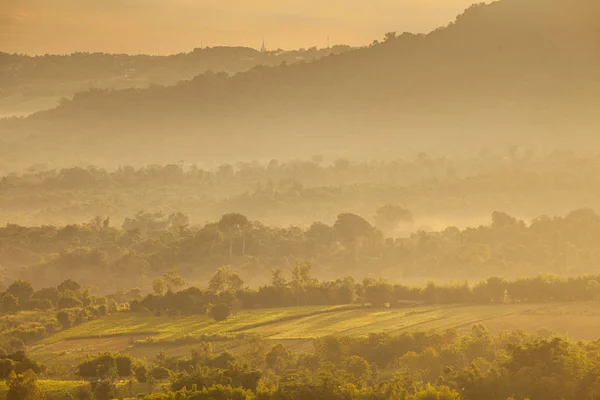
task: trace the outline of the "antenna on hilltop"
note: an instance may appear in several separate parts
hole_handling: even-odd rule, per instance
[[[266,49],[264,37],[263,38],[261,49],[261,51],[260,49],[261,53],[263,53],[267,52],[267,49]]]
[[[330,49],[330,38],[331,37],[327,36],[327,49]]]

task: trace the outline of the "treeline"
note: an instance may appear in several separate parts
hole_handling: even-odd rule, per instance
[[[144,360],[121,354],[103,353],[89,356],[76,367],[75,375],[90,382],[78,388],[74,396],[87,399],[140,398],[151,400],[245,399],[280,400],[294,399],[341,400],[377,400],[381,399],[424,400],[430,399],[451,400],[500,400],[517,399],[550,400],[572,399],[593,400],[597,397],[600,365],[597,355],[600,350],[599,342],[574,342],[548,334],[532,335],[522,332],[507,332],[491,336],[483,325],[474,325],[468,334],[460,335],[454,330],[394,334],[380,333],[362,337],[328,336],[316,339],[311,353],[294,351],[281,343],[273,344],[259,337],[247,338],[235,354],[227,352],[214,353],[210,341],[189,348],[188,356],[172,357],[162,351],[154,359]],[[39,389],[33,370],[15,376],[10,364],[7,369],[10,391],[34,392]],[[147,388],[145,393],[134,392],[135,382],[143,382]],[[30,385],[25,389],[22,381],[27,381]],[[27,397],[13,397],[9,395],[8,400]]]
[[[87,80],[101,87],[109,86],[108,80],[112,78],[126,79],[135,82],[143,78],[146,84],[171,84],[184,79],[188,79],[204,71],[226,71],[232,74],[247,70],[257,65],[278,65],[283,62],[292,63],[302,60],[311,61],[330,54],[336,54],[351,50],[349,46],[338,45],[331,48],[287,50],[280,49],[263,53],[251,48],[237,47],[215,47],[197,48],[192,51],[168,56],[136,55],[80,52],[63,55],[54,55],[50,54],[35,56],[0,53],[0,71],[4,71],[0,83],[8,87],[37,81],[35,83],[47,82],[54,85],[75,80]],[[79,89],[84,90],[89,87],[84,86]]]
[[[0,178],[0,189],[82,189],[101,188],[106,190],[111,189],[149,185],[174,186],[189,184],[200,185],[205,189],[218,190],[222,187],[231,186],[240,189],[238,193],[229,188],[230,193],[238,194],[246,190],[267,189],[270,185],[272,190],[284,185],[306,187],[333,186],[366,182],[373,184],[393,184],[407,186],[420,182],[436,179],[442,181],[494,172],[513,173],[517,170],[537,171],[541,173],[558,169],[574,174],[573,164],[585,163],[591,166],[600,163],[600,157],[579,157],[566,153],[535,156],[533,149],[509,148],[499,154],[463,159],[454,159],[421,153],[413,158],[386,161],[354,162],[344,158],[328,159],[320,155],[315,155],[309,160],[280,161],[276,159],[263,163],[257,161],[218,165],[213,168],[202,168],[196,165],[186,166],[182,164],[150,165],[144,167],[122,166],[115,170],[109,170],[95,166],[54,169],[45,169],[44,165],[33,165],[26,172],[8,174]]]
[[[463,229],[451,227],[435,232],[420,231],[404,238],[387,238],[366,219],[351,213],[340,213],[332,225],[317,222],[304,229],[298,227],[280,228],[266,226],[237,213],[226,214],[219,221],[191,228],[188,217],[180,213],[169,215],[140,213],[124,221],[122,228],[113,228],[109,219],[98,218],[86,224],[61,227],[47,226],[29,228],[12,224],[0,229],[0,253],[3,263],[6,285],[17,279],[27,280],[35,286],[60,284],[67,276],[82,284],[90,284],[108,291],[127,290],[134,286],[149,290],[153,280],[175,267],[186,280],[194,282],[208,281],[217,268],[229,264],[249,284],[254,287],[267,282],[273,269],[292,270],[297,263],[310,262],[319,279],[329,280],[344,276],[380,278],[384,276],[395,282],[419,280],[423,281],[435,276],[439,280],[478,280],[493,276],[513,277],[546,273],[567,276],[594,274],[600,261],[600,216],[590,209],[578,209],[563,217],[540,216],[528,224],[502,212],[494,212],[489,225]],[[394,224],[410,223],[412,213],[402,207],[391,205],[377,211],[383,223]]]
[[[539,302],[566,302],[600,300],[600,275],[563,278],[546,275],[509,281],[496,276],[470,286],[467,282],[460,284],[438,284],[431,282],[423,286],[409,286],[390,283],[382,279],[377,280],[369,278],[357,283],[352,277],[322,282],[310,274],[310,264],[299,264],[291,271],[292,279],[286,281],[281,270],[274,271],[271,284],[255,289],[244,288],[244,282],[235,272],[224,268],[219,269],[210,281],[207,290],[192,286],[177,292],[173,279],[180,279],[171,273],[154,283],[155,292],[130,302],[131,312],[148,312],[167,313],[171,315],[186,314],[210,314],[217,320],[223,320],[236,310],[241,309],[360,304],[380,308],[393,308],[435,304],[497,304]],[[176,280],[182,287],[185,282]]]
[[[98,215],[109,216],[118,224],[140,210],[170,213],[174,210],[184,213],[195,223],[213,220],[232,210],[248,215],[266,224],[308,226],[315,220],[332,221],[341,210],[363,215],[387,235],[405,234],[415,228],[410,225],[399,229],[376,215],[377,209],[388,204],[401,205],[414,213],[416,226],[425,229],[438,228],[443,222],[464,224],[471,220],[479,220],[492,209],[503,209],[525,216],[561,212],[586,204],[593,204],[600,193],[599,156],[581,157],[566,153],[557,153],[536,156],[531,149],[514,147],[487,156],[457,159],[421,154],[413,158],[386,162],[354,162],[341,158],[314,156],[311,160],[256,162],[242,162],[211,167],[187,166],[183,164],[157,165],[135,168],[127,165],[112,171],[92,166],[45,170],[43,165],[34,165],[25,173],[0,176],[0,219],[23,225],[38,224],[60,224],[88,220]]]

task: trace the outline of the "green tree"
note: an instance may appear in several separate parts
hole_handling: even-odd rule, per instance
[[[275,344],[271,349],[266,355],[265,362],[266,362],[266,366],[278,374],[282,373],[289,367],[293,360],[293,354],[285,345],[281,344]]]
[[[30,299],[34,292],[32,285],[28,282],[23,280],[18,280],[14,282],[7,288],[6,293],[10,294],[14,296],[19,300],[19,304],[23,304]]]
[[[13,295],[9,293],[7,293],[2,296],[2,303],[1,301],[3,311],[12,312],[17,310],[18,308],[18,298]]]
[[[210,313],[211,316],[215,321],[220,322],[226,320],[231,314],[231,310],[230,308],[227,304],[221,303],[212,307]]]
[[[13,374],[8,380],[9,386],[9,390],[6,396],[6,400],[40,400],[44,399],[44,395],[38,385],[36,374],[30,370],[22,374],[16,375]]]
[[[233,240],[235,236],[241,235],[243,240],[242,247],[242,256],[246,255],[245,254],[245,243],[246,231],[251,225],[248,219],[244,215],[237,213],[230,213],[222,216],[218,224],[220,230],[228,235],[229,239],[229,258],[231,259],[233,256]]]
[[[7,379],[15,370],[15,363],[12,359],[8,358],[4,358],[0,359],[0,379]]]
[[[217,270],[209,282],[209,288],[212,292],[219,293],[229,291],[236,291],[242,289],[244,282],[236,272],[232,271],[230,267],[222,267],[217,269]]]

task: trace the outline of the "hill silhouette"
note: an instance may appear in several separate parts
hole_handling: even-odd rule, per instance
[[[531,143],[551,145],[573,140],[575,133],[586,135],[598,126],[595,116],[600,92],[600,4],[591,0],[502,0],[497,2],[472,6],[447,26],[426,34],[387,34],[385,40],[368,47],[326,57],[314,62],[256,68],[230,77],[223,73],[207,73],[169,87],[112,91],[93,90],[81,93],[58,107],[21,120],[3,121],[0,136],[17,148],[24,135],[30,135],[29,144],[56,143],[57,137],[65,141],[64,148],[75,145],[80,155],[93,153],[99,159],[119,160],[140,150],[159,153],[162,158],[199,158],[221,154],[234,158],[237,151],[249,157],[298,155],[302,151],[332,151],[363,152],[377,148],[388,151],[395,146],[419,148],[427,145],[446,149],[459,141],[462,150],[526,140]],[[74,150],[52,149],[54,158],[68,157]],[[159,161],[146,155],[139,162]]]
[[[25,115],[38,111],[55,107],[62,97],[71,98],[75,93],[93,88],[122,89],[135,87],[146,88],[152,85],[173,85],[179,81],[186,80],[206,71],[221,71],[233,74],[246,71],[257,65],[276,66],[284,62],[312,61],[329,54],[336,54],[349,50],[349,46],[336,45],[330,48],[319,48],[313,47],[308,49],[263,51],[242,47],[211,47],[197,48],[190,52],[164,56],[140,54],[136,55],[99,53],[48,54],[41,56],[32,56],[17,54],[0,53],[0,89],[2,93],[0,100],[0,116]]]

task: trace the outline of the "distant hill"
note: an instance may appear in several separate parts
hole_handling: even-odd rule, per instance
[[[442,150],[477,148],[524,140],[550,145],[573,139],[574,134],[592,132],[597,125],[596,110],[600,104],[600,3],[592,0],[502,0],[494,3],[473,5],[448,25],[425,35],[388,34],[383,42],[337,55],[328,56],[313,62],[254,68],[231,77],[224,74],[207,73],[173,86],[135,90],[83,92],[56,108],[21,120],[4,122],[0,127],[0,137],[16,145],[27,134],[33,147],[62,138],[61,146],[52,148],[51,158],[67,160],[75,147],[80,155],[94,155],[97,160],[121,160],[128,148],[130,158],[144,162],[158,158],[199,159],[221,155],[287,156],[309,151],[337,150],[351,152],[430,147]]]
[[[0,92],[3,96],[0,100],[0,117],[18,114],[27,114],[44,109],[55,107],[61,97],[69,98],[75,93],[93,88],[120,89],[135,87],[146,88],[152,85],[172,85],[182,80],[186,80],[210,70],[232,74],[248,70],[257,65],[278,65],[284,62],[312,61],[327,55],[340,53],[349,50],[350,46],[335,46],[329,49],[321,49],[313,48],[288,51],[280,50],[261,52],[252,48],[240,47],[223,47],[197,48],[190,52],[167,56],[94,53],[77,53],[62,55],[31,56],[16,54],[0,53]]]

